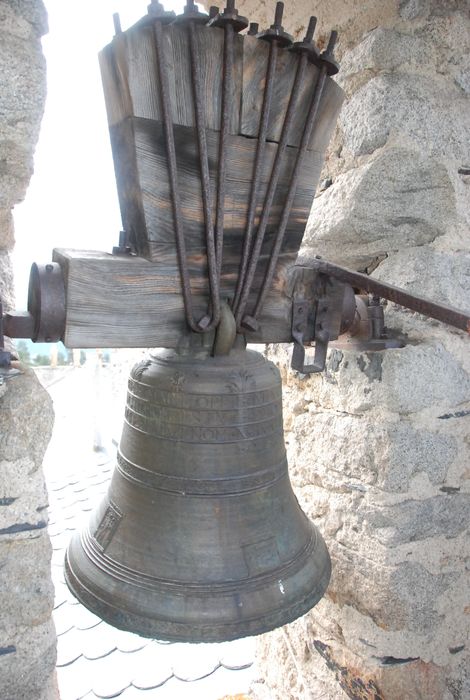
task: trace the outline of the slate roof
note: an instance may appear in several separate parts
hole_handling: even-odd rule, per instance
[[[63,566],[65,551],[73,531],[83,525],[107,489],[115,458],[101,457],[83,446],[85,437],[81,435],[77,422],[68,427],[62,397],[71,397],[65,386],[70,379],[68,374],[54,397],[54,388],[48,381],[50,393],[56,400],[56,424],[50,448],[45,458],[45,470],[49,495],[49,530],[52,546],[52,576],[55,588],[55,603],[53,615],[56,627],[58,647],[57,671],[61,700],[89,700],[118,698],[125,700],[217,700],[223,698],[244,698],[254,677],[254,642],[253,638],[222,644],[185,644],[159,642],[115,629],[82,606],[70,593],[64,581]],[[77,411],[77,393],[74,393],[73,410]],[[77,390],[76,375],[71,381]]]

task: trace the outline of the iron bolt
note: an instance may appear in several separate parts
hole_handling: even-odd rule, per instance
[[[223,12],[215,16],[210,23],[210,26],[223,27],[229,24],[232,26],[235,32],[240,32],[248,26],[248,20],[244,17],[240,16],[235,6],[235,0],[227,0],[226,6]]]
[[[282,20],[284,8],[284,3],[279,1],[276,3],[275,12],[275,16],[274,23],[272,26],[273,30],[274,28],[282,30],[283,29],[282,24]]]
[[[330,35],[328,43],[326,50],[321,53],[319,57],[315,62],[318,67],[326,67],[326,71],[329,76],[337,74],[339,71],[339,65],[336,60],[334,56],[334,47],[336,43],[338,36],[337,31],[333,30]]]
[[[260,34],[258,38],[268,41],[276,41],[279,46],[284,47],[288,47],[292,45],[292,36],[285,32],[281,23],[283,14],[284,6],[283,2],[277,2],[276,6],[274,22],[270,27],[270,28]]]
[[[115,35],[121,34],[123,32],[122,31],[119,12],[118,14],[117,12],[113,14],[113,20]]]
[[[291,51],[296,52],[305,52],[309,54],[311,62],[318,59],[319,53],[317,48],[313,42],[313,37],[316,26],[317,20],[316,16],[311,16],[309,22],[305,36],[303,40],[298,42],[295,42],[291,48]]]

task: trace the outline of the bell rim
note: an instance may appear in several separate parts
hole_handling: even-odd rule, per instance
[[[133,612],[125,611],[107,601],[102,600],[95,592],[91,592],[78,578],[71,568],[67,551],[64,564],[64,575],[67,586],[78,601],[108,624],[123,631],[128,631],[143,637],[162,641],[186,643],[219,643],[263,634],[290,623],[309,612],[323,597],[330,581],[332,567],[330,557],[324,539],[319,535],[318,542],[324,551],[324,565],[312,589],[305,596],[288,606],[281,607],[271,612],[266,612],[258,616],[230,622],[225,621],[220,623],[212,620],[205,623],[183,622],[153,618]]]

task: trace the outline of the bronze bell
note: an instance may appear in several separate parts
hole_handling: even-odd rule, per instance
[[[115,469],[107,496],[93,515],[87,528],[73,537],[66,556],[66,580],[73,593],[88,608],[117,628],[160,639],[188,642],[218,642],[258,634],[290,622],[313,607],[323,595],[330,577],[330,559],[323,539],[300,508],[289,481],[283,435],[280,371],[259,353],[239,347],[226,356],[209,357],[200,352],[160,351],[134,367],[130,376],[124,426]]]

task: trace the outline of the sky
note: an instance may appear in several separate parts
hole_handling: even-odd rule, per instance
[[[97,53],[112,40],[114,32],[112,14],[119,11],[124,30],[147,12],[148,0],[81,0],[78,4],[69,0],[45,0],[49,18],[49,32],[42,41],[47,63],[47,101],[39,139],[34,158],[34,173],[24,201],[14,208],[16,246],[13,255],[17,309],[25,309],[30,266],[32,262],[46,263],[51,260],[53,247],[62,247],[110,251],[117,244],[121,225]],[[165,9],[181,12],[184,1],[166,0]]]

